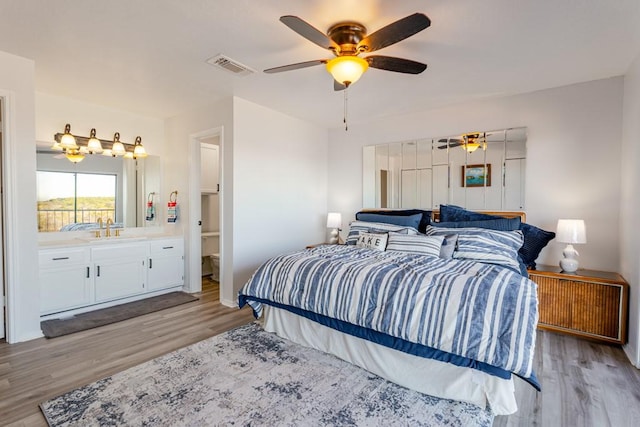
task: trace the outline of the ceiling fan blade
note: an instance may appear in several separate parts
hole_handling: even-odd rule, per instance
[[[341,91],[346,89],[346,86],[340,83],[334,79],[333,81],[334,83],[334,91]]]
[[[358,50],[365,52],[372,52],[383,48],[398,42],[407,38],[429,27],[431,23],[430,19],[425,15],[421,13],[415,13],[390,24],[369,35],[358,43]]]
[[[297,16],[287,15],[280,17],[281,22],[300,35],[314,43],[326,49],[335,50],[339,48],[339,46],[325,34]]]
[[[401,58],[375,55],[377,56],[370,56],[365,58],[369,64],[370,67],[390,71],[411,74],[418,74],[424,71],[428,65],[418,62]]]
[[[446,145],[444,145],[437,147],[440,149],[446,149],[447,147],[452,148],[464,145],[464,143],[460,142],[450,142]]]
[[[265,73],[275,73],[305,68],[322,64],[326,64],[327,60],[312,60],[314,61],[309,61],[298,63],[277,67],[272,68],[264,70]]]

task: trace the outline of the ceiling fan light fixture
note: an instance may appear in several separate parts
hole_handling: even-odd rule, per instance
[[[85,155],[79,150],[74,149],[72,150],[68,150],[65,155],[67,159],[71,161],[73,163],[78,163],[82,161],[85,157]]]
[[[348,87],[351,84],[355,83],[364,73],[368,69],[369,65],[367,61],[357,56],[339,56],[328,61],[326,67],[328,71],[338,83]]]
[[[475,151],[482,145],[476,142],[468,142],[468,143],[461,145],[462,149],[470,153],[474,152]]]

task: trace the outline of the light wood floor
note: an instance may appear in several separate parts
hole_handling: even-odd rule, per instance
[[[73,389],[111,375],[177,349],[197,342],[252,321],[254,316],[248,306],[240,310],[223,306],[219,301],[219,288],[217,283],[203,277],[203,290],[199,300],[125,321],[78,333],[53,339],[42,338],[23,343],[8,345],[3,340],[0,344],[0,425],[31,426],[47,426],[46,422],[38,407],[39,403]]]
[[[27,426],[47,426],[37,406],[40,402],[161,355],[249,322],[253,319],[250,309],[239,310],[223,307],[218,300],[218,285],[205,279],[200,300],[119,323],[50,340],[42,338],[25,343],[10,345],[0,342],[0,425]],[[640,372],[633,367],[619,347],[598,344],[572,337],[539,331],[536,352],[536,370],[544,392],[538,393],[521,379],[516,379],[516,392],[520,410],[510,417],[496,417],[494,426],[637,426],[640,419]]]

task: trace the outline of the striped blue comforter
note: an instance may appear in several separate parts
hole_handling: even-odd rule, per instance
[[[393,337],[408,345],[424,346],[435,351],[434,358],[465,366],[478,367],[474,362],[496,368],[498,372],[515,373],[540,389],[532,369],[537,319],[537,296],[535,283],[508,268],[470,261],[447,259],[392,251],[384,252],[344,245],[326,245],[303,251],[275,257],[261,266],[239,293],[239,306],[249,303],[258,318],[261,314],[263,302],[299,313],[315,313],[319,318],[336,320],[325,324],[349,332],[353,326],[366,330],[372,330],[376,336]],[[481,369],[500,376],[489,369]],[[442,358],[442,354],[453,356]]]

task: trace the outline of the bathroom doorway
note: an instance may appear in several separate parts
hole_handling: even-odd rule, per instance
[[[221,183],[223,134],[222,128],[213,128],[190,136],[190,186],[189,241],[188,282],[187,287],[189,292],[201,291],[203,275],[210,276],[221,285],[219,287],[221,296],[225,286],[223,262],[224,258],[223,244],[224,238],[224,224],[222,196],[223,187]]]

